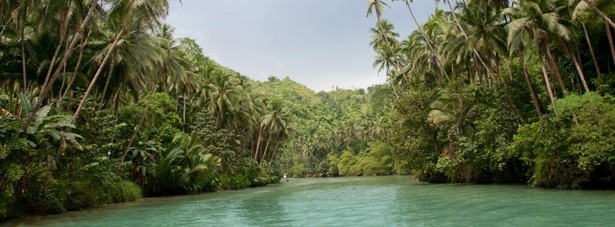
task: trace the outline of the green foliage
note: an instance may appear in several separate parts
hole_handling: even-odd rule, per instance
[[[221,173],[220,178],[220,187],[223,189],[229,189],[233,190],[246,188],[248,187],[261,186],[269,183],[273,183],[278,182],[281,177],[279,172],[268,172],[260,166],[249,159],[240,159],[233,167],[233,168],[225,172]]]
[[[190,38],[174,39],[173,28],[161,22],[168,9],[167,1],[149,1],[136,4],[125,4],[121,1],[79,3],[74,0],[60,3],[42,2],[37,5],[19,1],[0,10],[0,18],[19,18],[24,19],[4,21],[0,39],[0,141],[0,222],[11,215],[55,213],[97,206],[101,204],[131,200],[140,197],[141,187],[147,196],[190,193],[263,185],[279,181],[281,174],[277,163],[286,141],[294,134],[295,125],[289,117],[286,107],[275,104],[285,100],[256,92],[258,83],[206,57],[196,41]],[[90,23],[80,24],[88,17]],[[255,146],[258,137],[263,139]]]
[[[395,162],[394,167],[397,173],[408,174],[412,172],[422,179],[427,179],[435,169],[435,165],[445,144],[445,139],[439,129],[427,121],[428,114],[431,110],[430,107],[437,97],[437,91],[426,89],[426,87],[419,84],[411,91],[406,92],[398,101],[396,108],[398,114],[396,120],[398,123],[390,126],[396,131],[393,135],[393,146],[395,151],[393,155]],[[403,114],[405,113],[414,113],[412,114]]]
[[[142,195],[141,189],[135,182],[120,179],[116,177],[112,177],[112,179],[106,179],[102,181],[98,181],[94,179],[87,179],[70,182],[66,189],[68,190],[67,197],[66,208],[70,210],[78,210],[86,208],[97,207],[104,204],[133,201],[140,199]]]
[[[330,167],[327,161],[329,153],[340,153],[344,150],[366,150],[369,142],[379,140],[387,141],[388,132],[380,122],[390,122],[390,114],[392,107],[390,101],[394,99],[391,89],[386,85],[379,85],[366,89],[357,89],[353,90],[343,89],[337,89],[327,92],[314,92],[288,78],[281,79],[271,78],[270,80],[262,83],[258,90],[264,94],[271,96],[274,103],[280,103],[289,110],[288,114],[297,127],[295,131],[296,136],[291,138],[287,144],[281,157],[281,167],[292,176],[296,177],[309,176],[326,176]]]
[[[344,151],[338,156],[334,154],[329,154],[327,159],[329,166],[327,170],[327,175],[331,176],[335,176],[339,175],[344,176],[365,176],[388,175],[393,174],[393,166],[392,151],[390,146],[382,141],[373,141],[375,142],[370,142],[367,149],[361,152],[356,155],[352,152],[347,150]]]
[[[615,163],[615,149],[613,137],[615,133],[615,105],[612,96],[603,96],[593,93],[581,95],[569,95],[557,102],[560,114],[556,116],[550,116],[542,121],[521,127],[518,132],[510,149],[514,154],[521,155],[530,166],[531,183],[538,186],[571,188],[600,185],[609,187],[614,184],[613,172]]]
[[[55,141],[65,140],[78,146],[80,146],[76,139],[82,138],[80,135],[73,133],[67,131],[67,129],[72,129],[76,128],[76,127],[71,116],[65,115],[56,115],[48,116],[51,109],[50,105],[43,107],[35,114],[33,122],[26,130],[26,133],[36,138],[37,141],[43,140],[45,139],[41,137],[51,137]]]
[[[173,138],[181,129],[182,121],[177,112],[177,104],[168,93],[155,93],[141,99],[138,103],[134,103],[120,109],[119,116],[120,121],[126,122],[130,128],[140,129],[143,133],[142,137],[163,143],[170,143]]]
[[[148,176],[147,181],[145,184],[147,192],[154,195],[162,195],[184,193],[191,193],[203,191],[210,191],[215,189],[212,174],[221,160],[206,152],[205,148],[198,139],[196,134],[177,133],[173,140],[173,147],[168,151],[165,149],[151,149],[155,154],[148,153],[144,155],[138,155],[144,160],[156,160],[151,169],[154,172],[148,175],[145,171],[139,172],[143,175]],[[136,169],[144,169],[144,165],[139,165]]]

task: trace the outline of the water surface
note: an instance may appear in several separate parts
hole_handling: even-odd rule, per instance
[[[178,197],[150,198],[136,202],[113,205],[94,210],[34,218],[11,223],[10,225],[89,226],[606,226],[615,225],[615,191],[580,191],[537,189],[524,186],[494,185],[436,184],[421,183],[408,176],[384,177],[297,179],[265,187]]]

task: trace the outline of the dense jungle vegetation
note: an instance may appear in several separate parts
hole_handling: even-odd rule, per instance
[[[283,171],[295,177],[413,174],[422,180],[432,182],[505,183],[527,183],[534,186],[564,188],[615,188],[615,50],[613,38],[615,2],[604,0],[543,0],[442,2],[445,10],[439,9],[421,26],[407,37],[399,37],[393,25],[385,19],[387,7],[407,7],[410,19],[415,17],[411,1],[368,0],[368,16],[375,16],[376,23],[371,32],[375,58],[374,67],[387,74],[388,83],[364,89],[335,89],[329,92],[316,92],[287,78],[270,77],[266,82],[255,81],[215,62],[191,38],[174,38],[172,28],[163,22],[169,8],[167,0],[70,0],[64,1],[0,0],[0,220],[20,215],[56,213],[137,199],[141,197],[207,192],[223,189],[238,189],[278,182]]]
[[[418,29],[405,38],[400,38],[393,25],[384,18],[387,7],[406,7],[412,19],[414,14],[411,0],[399,1],[370,0],[368,15],[375,15],[376,24],[372,30],[372,46],[376,54],[374,66],[385,72],[394,95],[394,112],[390,125],[382,126],[391,132],[387,137],[392,148],[393,168],[397,173],[411,173],[423,180],[432,182],[511,183],[528,183],[534,186],[564,188],[613,188],[615,184],[615,108],[614,91],[615,51],[613,40],[615,2],[596,0],[551,0],[483,1],[477,0],[449,2],[445,0],[441,5],[449,11],[439,9],[422,25],[417,23]],[[341,174],[345,162],[337,164]]]
[[[204,192],[222,189],[237,189],[277,182],[282,174],[274,166],[282,147],[292,134],[295,126],[278,102],[257,92],[258,83],[207,58],[194,40],[188,38],[174,39],[173,28],[163,23],[169,7],[166,0],[143,1],[125,0],[14,1],[0,1],[0,207],[0,220],[16,215],[55,213],[86,208],[108,203],[135,200],[144,195],[153,196]]]

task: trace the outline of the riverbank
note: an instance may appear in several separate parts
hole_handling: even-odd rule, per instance
[[[80,209],[67,210],[63,212],[57,213],[40,214],[36,215],[32,214],[25,214],[14,216],[0,220],[0,224],[5,224],[18,223],[24,221],[31,221],[42,220],[50,217],[68,214],[76,212],[95,212],[98,210],[102,210],[126,207],[129,207],[136,202],[143,201],[160,201],[162,202],[179,198],[183,198],[191,196],[195,196],[213,193],[219,193],[231,191],[245,190],[251,188],[265,187],[269,185],[280,183],[281,176],[272,176],[268,182],[263,181],[263,178],[257,180],[252,184],[241,188],[221,187],[214,191],[192,193],[188,194],[163,195],[153,196],[143,195],[141,190],[137,187],[139,194],[134,194],[125,200],[110,203],[98,204],[94,206],[84,207]]]

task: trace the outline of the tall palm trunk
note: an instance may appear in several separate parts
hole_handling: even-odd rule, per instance
[[[98,4],[99,1],[93,0],[91,5],[86,16],[82,22],[77,30],[73,33],[73,39],[70,44],[67,48],[61,61],[55,71],[50,78],[49,85],[53,84],[53,83],[57,78],[62,71],[68,60],[69,56],[71,56],[74,48],[78,40],[82,38],[81,36],[93,14],[94,10]],[[32,112],[24,124],[24,128],[27,128],[32,122],[36,113],[41,107],[43,103],[47,97],[50,91],[52,86],[47,86],[42,88],[38,101],[34,107]]]
[[[546,61],[543,55],[541,55],[540,50],[539,51],[541,45],[540,44],[539,39],[535,38],[536,46],[536,52],[537,56],[539,59],[542,71],[546,86],[555,114],[557,115],[556,97],[555,90],[552,86],[551,83],[545,64],[549,64],[547,59]],[[545,47],[547,48],[545,52],[546,54],[550,53],[548,43],[547,41]],[[536,30],[534,30],[534,37],[539,37],[538,36]]]
[[[73,84],[77,77],[77,73],[81,66],[83,55],[85,48],[85,44],[89,37],[92,31],[88,31],[87,35],[83,38],[81,39],[80,43],[80,47],[78,59],[74,70],[71,78],[66,86],[65,90],[64,91],[60,97],[57,102],[57,108],[61,107],[62,102],[65,97],[67,96],[70,91]]]
[[[594,52],[592,42],[591,40],[585,24],[586,23],[581,23],[584,33],[585,39],[588,45],[589,49],[592,59],[598,77],[601,77],[601,73],[598,61]]]
[[[270,144],[272,136],[271,133],[268,137],[263,154],[261,158],[260,163],[262,164],[263,161],[266,160],[267,154]]]
[[[259,126],[259,130],[256,145],[256,149],[254,151],[253,158],[253,162],[256,162],[258,158],[259,148],[260,150],[260,145],[262,141],[262,132],[263,127],[261,126]]]
[[[105,99],[106,94],[107,96],[107,91],[109,87],[111,80],[111,79],[113,75],[114,65],[116,64],[110,64],[110,66],[106,81],[105,82],[105,86],[104,84],[103,91],[101,97],[104,101]],[[109,102],[103,102],[103,106],[102,104],[100,107],[101,110],[104,106],[104,105],[108,103]]]
[[[615,63],[615,46],[614,44],[612,35],[611,30],[606,21],[605,19],[605,28],[607,35],[608,40],[610,49],[611,50],[611,54],[613,61],[614,65]]]
[[[184,95],[182,95],[183,104],[182,111],[182,127],[185,131],[186,121],[186,102],[187,98],[185,93]]]
[[[573,54],[571,57],[572,57],[575,67],[577,70],[582,83],[584,89],[587,94],[588,92],[589,94],[590,90],[586,81],[585,77],[581,64],[580,64],[578,56]]]
[[[68,25],[64,24],[67,20],[68,12],[69,7],[70,9],[70,2],[72,1],[68,1],[68,6],[67,4],[66,8],[61,16],[60,23],[60,29],[59,34],[60,38],[57,45],[53,55],[52,56],[46,76],[42,87],[53,86],[49,84],[54,67],[53,68],[59,56],[61,48],[62,49],[65,37],[68,32]]]
[[[571,48],[569,44],[569,42],[567,42],[561,39],[557,39],[566,56],[568,56],[573,62],[578,75],[582,83],[585,93],[591,92],[590,91],[588,85],[586,81],[584,71],[582,66],[580,62],[580,56],[578,51],[577,49],[579,48]],[[574,88],[574,81],[572,78],[572,85]]]
[[[124,29],[123,27],[116,35],[109,49],[105,55],[105,56],[98,69],[85,92],[73,116],[73,118],[75,121],[78,117],[81,110],[85,104],[89,95],[95,84],[103,69],[110,57],[112,53],[124,32],[125,27]]]
[[[20,16],[21,16],[19,20],[20,29],[19,34],[20,32],[21,53],[22,67],[23,92],[25,93],[27,90],[27,69],[26,65],[25,44],[25,31],[27,15],[27,11],[28,9],[27,4],[24,3],[22,6],[23,7],[23,11]]]
[[[556,100],[553,89],[551,85],[550,79],[547,72],[544,61],[541,57],[541,68],[543,75],[550,100],[554,109],[555,114],[557,115],[557,111]]]
[[[530,77],[529,72],[527,68],[527,64],[526,64],[522,54],[520,54],[520,61],[524,75],[527,86],[530,93],[531,99],[536,111],[537,116],[540,118],[542,117],[543,113],[541,105],[540,100],[539,100]]]
[[[111,112],[114,112],[115,110],[118,106],[119,101],[119,97],[121,93],[121,91],[119,90],[117,90],[114,95],[112,102],[111,108]]]
[[[562,92],[565,93],[566,89],[565,85],[561,76],[561,74],[550,49],[548,41],[545,41],[544,48],[546,57],[546,61],[549,66],[549,67],[554,74]]]
[[[509,81],[513,81],[513,76],[512,72],[511,67],[510,59],[504,58],[508,77],[509,77]]]

